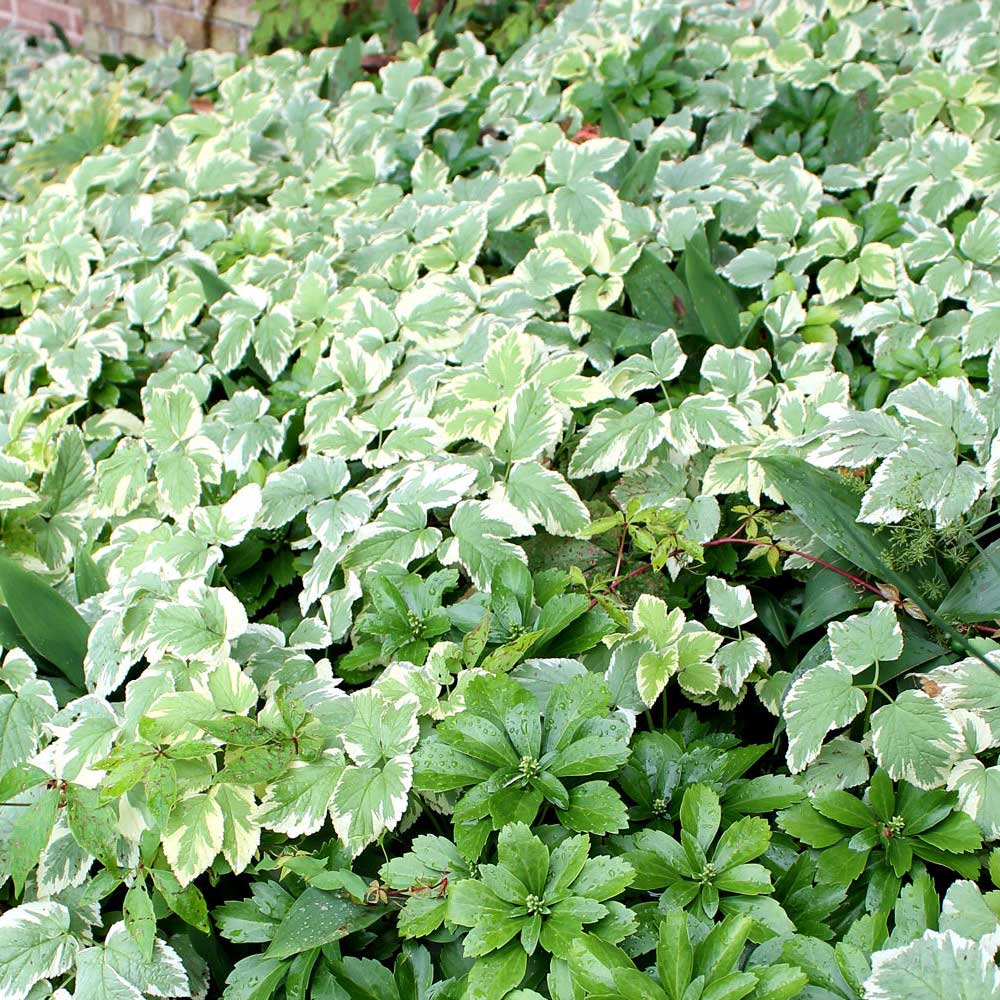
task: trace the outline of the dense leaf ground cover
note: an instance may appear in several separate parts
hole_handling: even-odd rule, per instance
[[[1000,6],[990,0],[944,3],[817,0],[748,5],[580,0],[502,64],[469,34],[439,52],[431,34],[385,59],[377,41],[252,59],[184,52],[112,73],[85,59],[1,38],[0,191],[0,593],[0,997],[376,1000],[998,1000],[1000,924],[1000,655],[1000,546],[995,501],[1000,473]]]

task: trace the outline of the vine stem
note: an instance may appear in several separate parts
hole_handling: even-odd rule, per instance
[[[885,595],[879,588],[856,575],[838,567],[826,560],[800,550],[777,546],[784,554],[797,556],[833,572],[850,581],[853,585],[863,588],[884,599]],[[608,593],[614,593],[626,582],[652,569],[652,563],[645,563],[623,576],[618,576],[624,552],[624,532],[619,546],[618,561],[616,565],[615,579],[608,585]],[[763,546],[770,547],[776,543],[760,539],[749,539],[733,535],[705,542],[703,548],[717,547],[726,544],[736,544],[757,547]],[[591,610],[598,602],[595,596],[590,603]],[[670,556],[680,555],[681,549],[675,549]]]
[[[800,550],[777,546],[785,554],[797,556],[831,571],[849,580],[856,586],[866,589],[880,597],[885,597],[881,590],[855,574],[842,569],[823,559]],[[757,539],[749,539],[729,536],[724,538],[709,541],[702,547],[707,548],[725,544],[739,544],[751,546],[773,546],[774,542]]]
[[[862,733],[867,732],[872,711],[876,692],[885,693],[879,685],[880,662],[876,659],[873,666],[874,671],[873,676],[873,681],[868,688],[868,694],[865,711],[862,724]],[[891,702],[891,698],[886,699]]]

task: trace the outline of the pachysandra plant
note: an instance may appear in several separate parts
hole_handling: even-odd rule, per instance
[[[991,3],[901,4],[884,0],[768,0],[747,4],[578,0],[557,13],[524,12],[483,41],[481,11],[398,9],[391,33],[250,57],[172,48],[135,66],[0,34],[0,1000],[179,997],[441,1000],[726,1000],[998,998],[996,892],[975,886],[1000,835],[1000,543],[996,539],[1000,455],[998,19]]]

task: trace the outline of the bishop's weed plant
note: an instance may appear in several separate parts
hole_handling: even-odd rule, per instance
[[[6,34],[0,45],[0,1000],[203,1000],[983,1000],[996,997],[1000,863],[1000,547],[996,499],[1000,477],[1000,112],[995,2],[579,0],[563,9],[396,6],[396,31],[247,57],[174,48],[141,64],[102,62]],[[341,40],[329,14],[312,5],[314,35]]]

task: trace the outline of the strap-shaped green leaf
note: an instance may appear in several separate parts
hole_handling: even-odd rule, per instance
[[[730,348],[741,346],[744,340],[739,318],[739,304],[731,288],[717,273],[709,260],[696,245],[690,243],[686,246],[682,259],[683,274],[692,303],[707,340]]]
[[[16,626],[35,650],[51,662],[76,686],[84,688],[83,662],[87,651],[89,627],[73,606],[52,587],[36,576],[5,557],[0,556],[0,590]]]
[[[972,560],[938,607],[938,613],[943,616],[960,619],[965,622],[995,620],[1000,614],[1000,540],[983,550]]]

